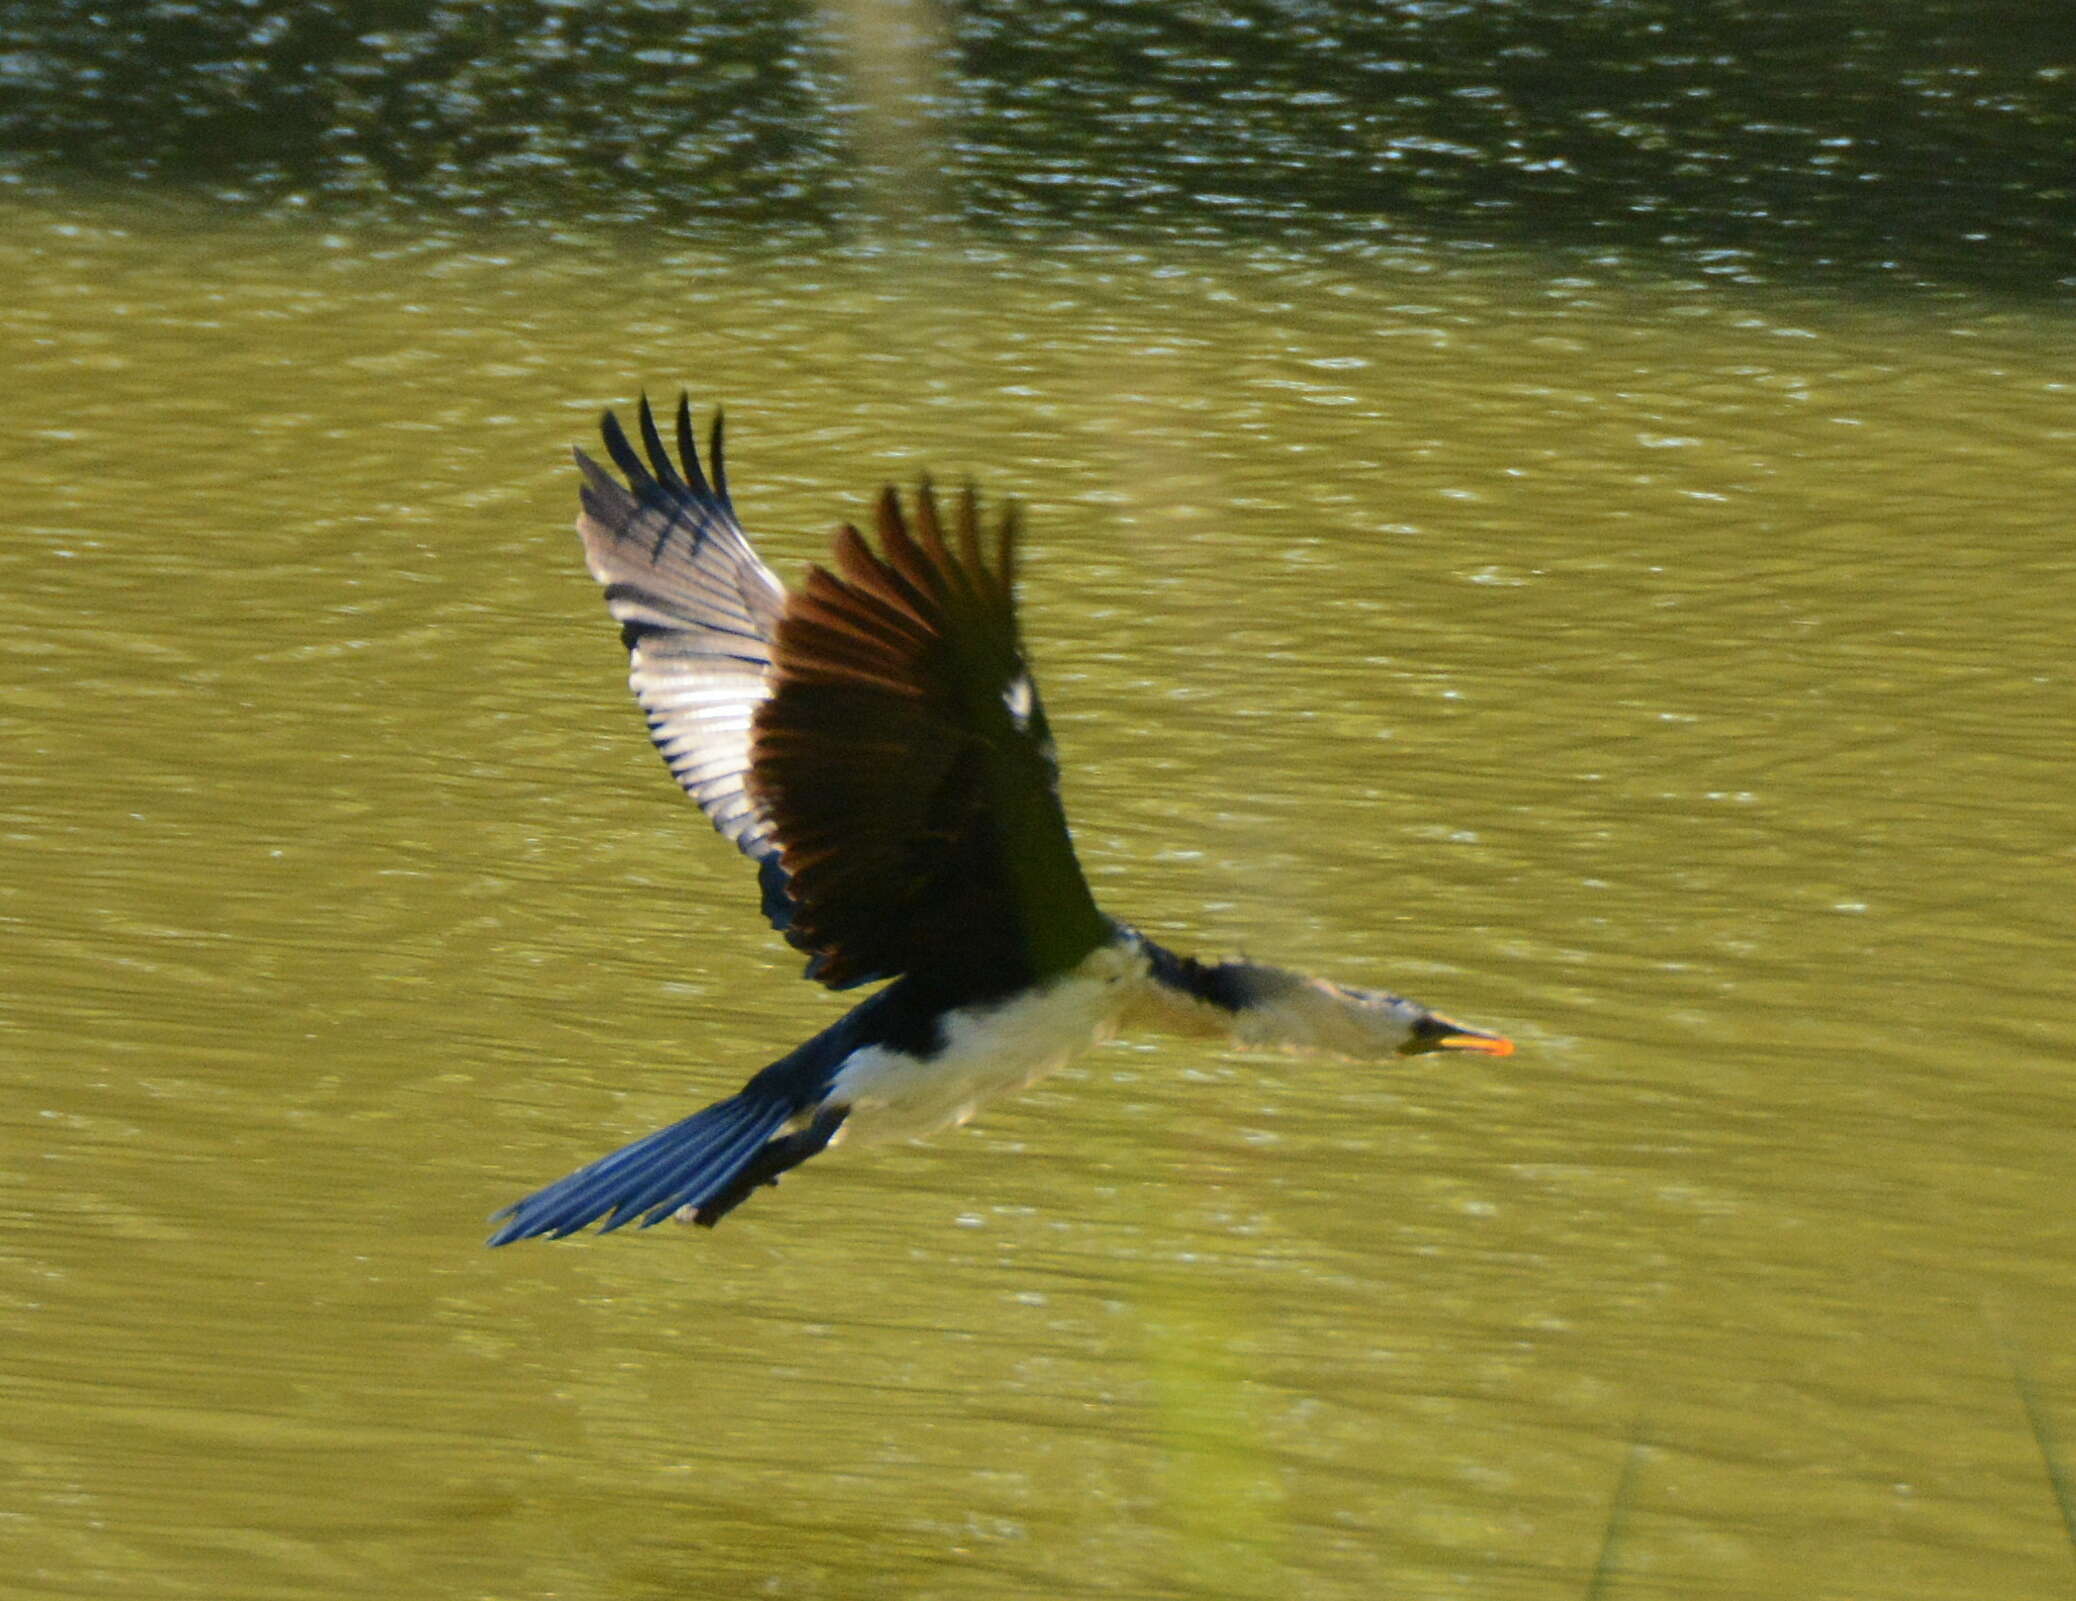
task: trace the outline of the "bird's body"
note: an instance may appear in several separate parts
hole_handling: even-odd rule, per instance
[[[757,864],[766,916],[809,960],[808,974],[833,988],[892,980],[833,1024],[753,1076],[740,1091],[505,1208],[491,1244],[685,1215],[706,1226],[833,1141],[919,1137],[965,1122],[986,1101],[1023,1088],[1131,1024],[1360,1058],[1445,1049],[1505,1054],[1511,1045],[1386,992],[1352,989],[1245,960],[1207,963],[1174,954],[1097,909],[1072,853],[1045,716],[1024,660],[1014,612],[1015,516],[1006,515],[986,552],[971,491],[959,502],[949,537],[927,486],[907,514],[892,489],[879,499],[875,546],[849,526],[838,532],[835,563],[788,596],[748,545],[727,494],[717,416],[706,480],[681,399],[673,464],[644,401],[639,417],[646,462],[608,413],[603,435],[626,486],[579,453],[586,481],[579,533],[631,654],[630,681],[668,766],[721,832]]]
[[[936,1039],[924,1042],[927,1054],[919,1054],[904,1043],[873,1044],[850,1053],[830,1084],[831,1099],[851,1108],[853,1140],[923,1137],[966,1122],[986,1102],[1029,1086],[1085,1051],[1114,1037],[1149,965],[1136,940],[1126,936],[1097,948],[1070,970],[1012,995],[952,1008],[936,1015]]]

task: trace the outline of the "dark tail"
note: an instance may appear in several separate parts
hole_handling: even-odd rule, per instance
[[[684,1207],[698,1205],[732,1190],[796,1108],[791,1100],[750,1088],[630,1144],[493,1214],[492,1221],[505,1220],[487,1242],[493,1247],[532,1237],[562,1238],[604,1218],[601,1232],[609,1232],[639,1218],[643,1227],[650,1227]]]

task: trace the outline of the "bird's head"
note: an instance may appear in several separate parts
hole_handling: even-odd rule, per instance
[[[1395,1047],[1396,1054],[1404,1056],[1436,1051],[1469,1051],[1494,1056],[1510,1056],[1515,1048],[1508,1037],[1469,1027],[1455,1020],[1400,1000],[1399,1005],[1412,1005],[1416,1015],[1411,1023],[1409,1036]]]

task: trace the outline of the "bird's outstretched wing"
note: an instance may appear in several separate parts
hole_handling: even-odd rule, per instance
[[[1021,653],[1013,597],[1017,521],[1013,509],[1001,516],[989,554],[982,552],[978,506],[970,488],[956,503],[950,540],[927,484],[913,500],[913,527],[891,487],[878,501],[874,543],[847,525],[836,535],[833,570],[817,567],[787,599],[773,635],[772,695],[755,708],[748,786],[792,883],[794,943],[816,954],[812,974],[834,987],[872,976],[906,974],[963,999],[1005,992],[1068,969],[1111,935],[1075,859],[1058,793],[1057,766],[1042,707]]]
[[[725,480],[722,415],[715,413],[710,439],[711,482],[702,469],[687,398],[681,395],[675,420],[679,463],[672,462],[645,396],[638,417],[646,462],[609,411],[601,424],[606,449],[627,480],[625,486],[580,450],[574,456],[585,477],[578,527],[590,572],[602,586],[630,654],[630,685],[646,714],[651,736],[677,780],[723,835],[759,865],[764,910],[775,928],[788,931],[793,908],[771,828],[748,791],[752,715],[771,690],[772,635],[785,597],[781,585],[753,550],[735,516]]]

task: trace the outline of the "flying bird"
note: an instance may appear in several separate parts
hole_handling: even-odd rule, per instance
[[[683,1217],[710,1228],[755,1192],[838,1140],[917,1137],[965,1122],[987,1100],[1022,1088],[1132,1024],[1363,1059],[1450,1050],[1508,1055],[1511,1043],[1386,992],[1350,987],[1249,960],[1206,961],[1174,953],[1098,909],[1076,858],[1059,794],[1055,748],[1020,639],[1014,596],[1020,521],[1013,505],[984,525],[971,488],[943,508],[927,483],[905,501],[891,486],[878,496],[871,537],[846,524],[835,533],[833,559],[788,594],[755,552],[735,515],[725,476],[722,416],[714,415],[704,471],[686,396],[679,397],[674,462],[643,398],[637,450],[611,411],[602,418],[604,447],[625,483],[579,450],[584,555],[630,652],[630,684],[667,767],[720,833],[756,866],[765,916],[807,959],[807,975],[832,989],[884,985],[833,1023],[752,1076],[739,1091],[498,1211],[490,1244]]]

